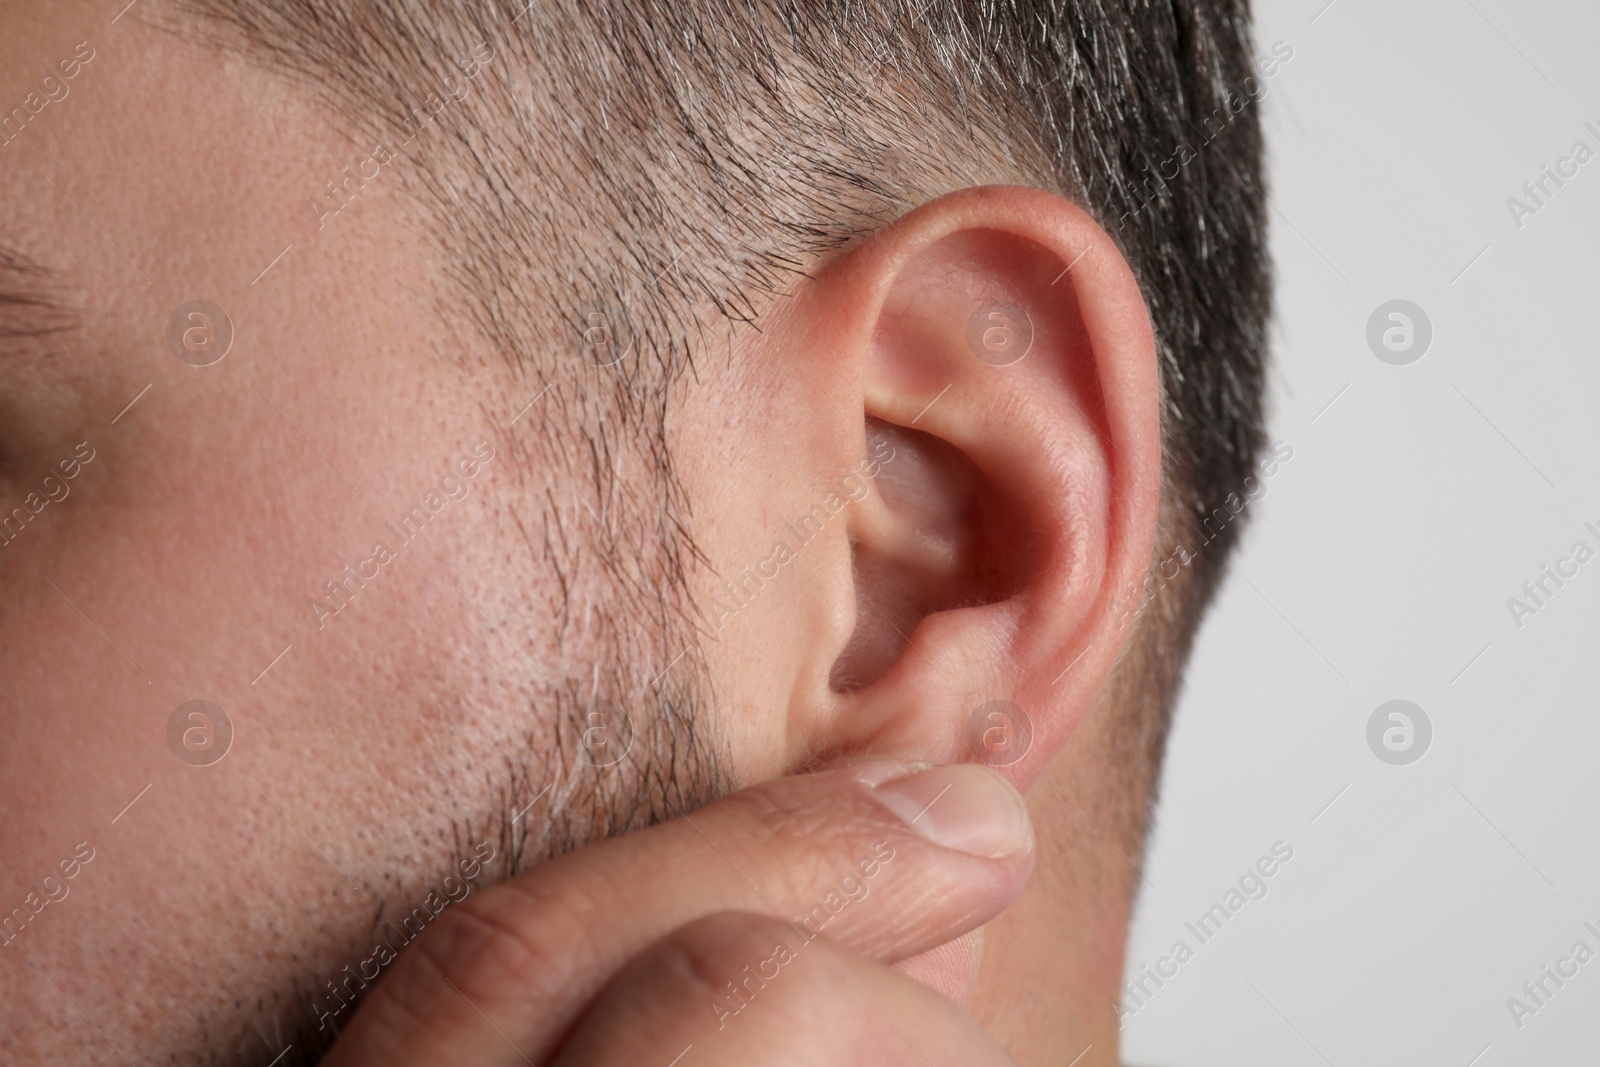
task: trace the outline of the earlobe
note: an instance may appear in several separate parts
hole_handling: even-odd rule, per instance
[[[857,324],[861,413],[869,420],[868,448],[892,454],[849,519],[856,626],[815,702],[827,708],[806,746],[812,754],[991,762],[1022,783],[1034,777],[1066,741],[1106,680],[1129,631],[1128,590],[1136,607],[1152,559],[1161,463],[1155,349],[1139,289],[1113,243],[1088,217],[1064,199],[1033,190],[987,188],[955,193],[906,216],[819,284],[856,286],[872,298],[844,302],[870,320]],[[985,750],[986,712],[1000,701],[1021,710],[1032,744],[1027,752]]]

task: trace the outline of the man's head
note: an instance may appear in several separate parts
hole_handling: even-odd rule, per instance
[[[267,1063],[291,1037],[306,1058],[347,1012],[337,983],[425,904],[771,776],[864,758],[987,759],[1051,804],[1071,793],[1050,899],[1102,915],[1096,959],[1115,969],[1132,876],[1097,834],[1137,850],[1179,669],[1237,523],[1144,594],[1151,567],[1244,489],[1258,447],[1266,289],[1256,101],[1262,89],[1241,5],[905,5],[391,4],[148,0],[122,16],[74,4],[7,34],[5,170],[0,427],[5,483],[3,658],[8,912],[6,985],[23,1049],[97,1038],[33,970],[154,1059]],[[30,910],[28,895],[83,840],[94,847],[62,900]],[[233,731],[226,760],[208,764],[219,723],[179,707],[198,698],[223,709]]]

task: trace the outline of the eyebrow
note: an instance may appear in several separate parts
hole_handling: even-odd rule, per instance
[[[80,322],[79,310],[64,298],[60,275],[14,246],[0,240],[0,344],[10,341],[44,337],[74,329]]]

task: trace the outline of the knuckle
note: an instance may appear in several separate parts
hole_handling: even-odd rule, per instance
[[[782,942],[794,943],[793,931],[785,924],[769,917],[739,912],[721,912],[699,918],[675,930],[662,939],[641,961],[640,970],[652,974],[669,973],[675,980],[672,987],[686,999],[715,999],[726,996],[729,989],[744,972],[757,962],[772,955],[775,945]]]
[[[590,954],[586,932],[595,929],[595,904],[581,894],[558,887],[535,893],[513,883],[506,883],[453,907],[432,930],[415,942],[414,951],[433,975],[444,979],[475,1001],[537,1004],[566,987],[572,975],[582,971]]]
[[[678,954],[694,963],[698,969],[705,970],[708,965],[714,973],[719,973],[723,964],[747,957],[752,953],[769,949],[774,939],[791,933],[785,923],[767,916],[745,912],[725,911],[702,916],[677,928],[659,942],[661,949]]]
[[[763,1027],[781,1031],[810,1028],[819,1016],[833,1019],[841,1033],[853,1029],[856,1023],[854,1008],[840,1001],[849,995],[849,953],[819,936],[806,941],[792,926],[766,916],[727,912],[706,916],[672,932],[641,960],[635,980],[674,1012],[711,1007],[706,1018],[721,1027],[755,1003],[763,1003]]]

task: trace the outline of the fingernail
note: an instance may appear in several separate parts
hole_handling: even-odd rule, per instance
[[[877,785],[872,794],[919,835],[940,846],[985,858],[998,858],[1012,853],[1031,843],[1031,823],[1022,796],[999,773],[978,764],[955,764],[934,768]]]

